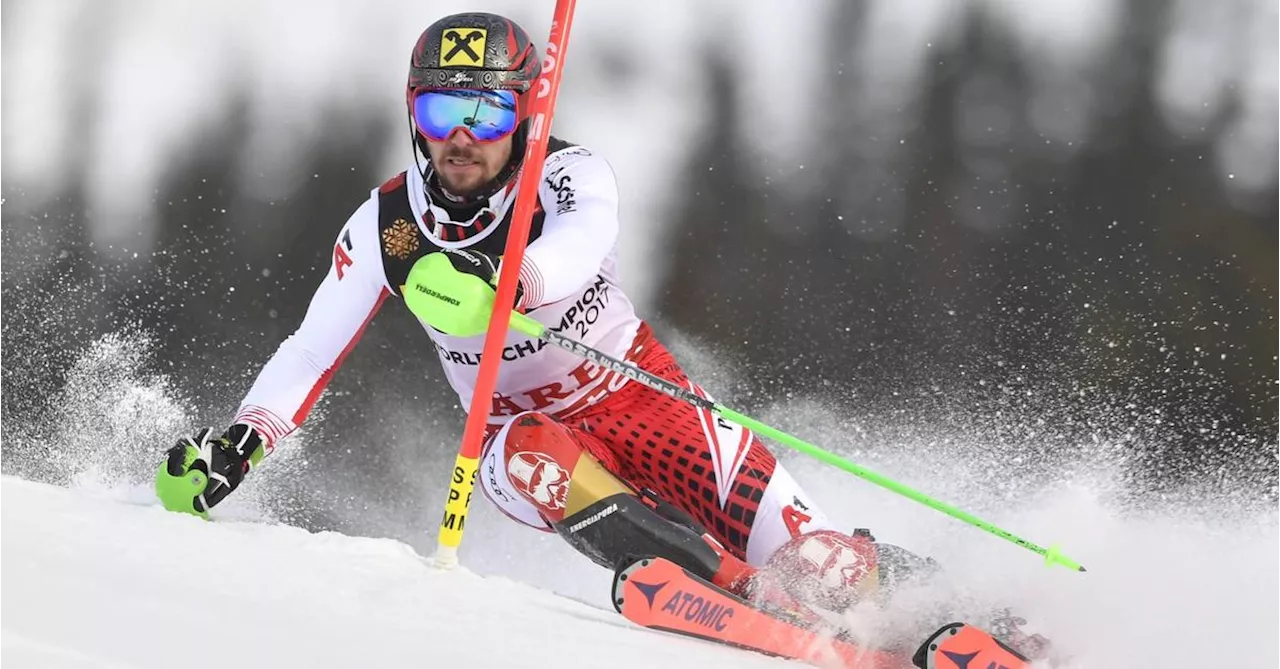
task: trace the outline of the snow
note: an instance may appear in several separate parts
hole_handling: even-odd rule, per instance
[[[4,666],[61,669],[169,667],[260,667],[449,666],[451,662],[483,667],[794,667],[799,664],[636,628],[611,611],[499,576],[481,576],[464,568],[443,572],[403,542],[312,532],[284,525],[233,520],[206,521],[161,510],[146,488],[61,488],[7,476],[0,477],[3,558],[0,660]],[[979,542],[983,558],[952,556],[973,571],[999,577],[986,584],[1033,614],[1040,627],[1071,648],[1070,668],[1219,666],[1275,667],[1276,524],[1262,523],[1250,531],[1227,522],[1214,530],[1185,521],[1101,519],[1080,498],[1059,500],[1081,523],[1064,527],[1070,533],[1092,525],[1073,545],[1092,570],[1088,576],[1028,567],[1020,554]],[[545,582],[564,578],[562,565],[543,563]]]
[[[262,667],[443,666],[458,660],[477,667],[799,667],[793,663],[636,628],[609,610],[609,576],[558,538],[512,523],[483,498],[473,503],[462,553],[464,569],[442,573],[421,557],[432,548],[444,490],[415,487],[452,462],[452,452],[419,449],[435,426],[407,420],[404,452],[389,446],[377,456],[415,476],[377,480],[358,490],[322,468],[306,465],[307,454],[329,448],[322,430],[293,436],[208,521],[161,511],[149,484],[164,444],[199,421],[170,380],[144,371],[153,344],[143,336],[100,339],[80,356],[44,410],[6,413],[0,504],[0,661],[7,667]],[[1124,457],[1141,444],[1103,441],[1071,445],[1030,435],[1010,453],[994,438],[926,415],[912,431],[877,433],[815,399],[797,399],[772,405],[757,418],[822,445],[844,445],[843,455],[1045,546],[1056,543],[1090,572],[1047,569],[1029,552],[782,447],[777,455],[841,528],[871,527],[877,539],[937,558],[957,580],[960,594],[1011,608],[1072,658],[1062,669],[1279,667],[1280,520],[1273,492],[1258,483],[1203,473],[1196,484],[1135,491],[1125,477]],[[359,538],[277,524],[279,502],[295,494],[298,477],[353,508],[332,520],[351,532],[402,539]],[[936,602],[968,602],[930,591],[917,602],[900,602],[891,616],[860,610],[848,621],[856,634],[875,636],[887,617],[921,620]],[[696,377],[707,378],[715,356],[684,350]],[[421,506],[421,513],[404,515],[388,500]],[[68,485],[55,487],[16,478],[14,474]],[[307,427],[315,431],[326,421],[322,411]],[[1069,448],[1071,457],[1051,458],[1054,449]]]
[[[159,667],[199,668],[411,666],[542,667],[779,667],[793,663],[636,628],[615,613],[499,577],[482,577],[463,568],[443,572],[403,543],[250,522],[210,522],[162,510],[142,494],[60,488],[6,476],[2,480],[3,611],[0,662],[9,668],[88,669]]]

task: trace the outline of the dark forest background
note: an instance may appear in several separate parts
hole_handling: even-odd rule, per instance
[[[1249,482],[1259,496],[1276,495],[1277,377],[1277,189],[1233,190],[1211,157],[1239,108],[1228,103],[1204,131],[1188,138],[1168,129],[1156,98],[1157,51],[1168,37],[1170,2],[1130,0],[1114,50],[1087,83],[1101,106],[1085,143],[1068,148],[1049,146],[1027,117],[1036,90],[1022,51],[977,9],[967,15],[958,41],[939,49],[926,67],[919,123],[886,140],[906,146],[889,164],[870,165],[861,146],[876,131],[858,110],[858,73],[830,77],[816,129],[828,149],[813,167],[778,178],[778,167],[756,149],[741,112],[742,80],[729,54],[708,45],[698,65],[708,72],[706,124],[681,169],[686,187],[670,194],[662,250],[671,257],[648,317],[688,351],[711,352],[724,368],[707,370],[712,391],[750,412],[798,397],[817,397],[856,424],[863,445],[886,449],[924,428],[978,438],[996,452],[1026,451],[1036,458],[1070,458],[1085,444],[1101,439],[1125,444],[1127,473],[1142,489],[1204,479]],[[378,116],[334,112],[324,141],[304,147],[312,180],[288,197],[266,203],[237,191],[236,159],[251,137],[236,117],[193,140],[185,161],[170,166],[158,191],[160,234],[149,259],[94,246],[82,182],[52,201],[27,197],[20,184],[3,185],[3,445],[6,473],[27,471],[31,449],[49,436],[48,416],[65,414],[67,376],[95,340],[108,333],[147,338],[144,372],[163,375],[197,424],[225,424],[262,363],[301,319],[312,290],[327,269],[334,233],[383,175],[366,146],[388,131]],[[368,451],[431,444],[442,463],[454,450],[462,420],[419,327],[398,304],[388,304],[335,381],[310,440],[310,470],[406,510],[420,500],[385,501],[391,491],[428,476],[421,460],[369,461]],[[834,68],[853,51],[859,3],[839,3],[823,36]],[[976,135],[965,127],[965,112],[981,102],[1006,111],[1006,125]],[[104,420],[99,412],[73,428],[105,442],[139,434]],[[847,176],[874,169],[892,177],[873,196],[848,191]],[[134,443],[157,454],[168,443]]]

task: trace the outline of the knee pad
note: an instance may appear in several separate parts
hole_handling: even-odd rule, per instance
[[[833,611],[843,610],[866,596],[875,594],[878,589],[878,556],[875,543],[868,533],[856,533],[852,536],[832,530],[818,530],[794,537],[775,552],[766,563],[765,570],[790,594],[803,602]]]
[[[539,510],[546,519],[554,523],[564,518],[571,476],[583,451],[560,424],[541,414],[529,413],[514,418],[506,439],[504,466],[512,486]]]
[[[524,525],[546,532],[552,532],[553,528],[540,512],[512,483],[507,471],[506,440],[511,424],[510,422],[491,437],[486,443],[481,455],[479,474],[479,484],[483,493],[504,515]]]
[[[546,521],[554,525],[565,518],[602,499],[618,493],[634,494],[632,489],[606,469],[583,442],[590,435],[580,435],[556,420],[538,412],[528,412],[517,416],[503,429],[502,465],[510,487],[521,497],[530,503]]]

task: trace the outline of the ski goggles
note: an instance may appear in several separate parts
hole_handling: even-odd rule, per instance
[[[413,116],[418,130],[430,140],[444,141],[458,128],[463,128],[479,142],[487,142],[501,139],[513,133],[518,124],[517,101],[516,93],[508,90],[425,89],[415,93],[413,99]]]

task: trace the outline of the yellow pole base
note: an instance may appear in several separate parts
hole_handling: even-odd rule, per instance
[[[438,546],[435,558],[437,566],[446,569],[450,569],[458,565],[458,547],[462,540],[469,508],[478,472],[479,458],[467,457],[459,454],[455,462],[455,466],[450,482],[449,491],[438,534]]]

